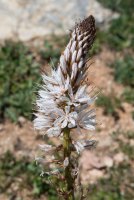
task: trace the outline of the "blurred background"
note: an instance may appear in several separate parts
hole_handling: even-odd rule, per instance
[[[92,134],[92,138],[98,141],[97,147],[93,151],[84,152],[81,159],[83,164],[82,177],[83,182],[89,185],[89,200],[134,200],[134,56],[134,0],[75,0],[71,1],[63,0],[0,0],[0,200],[43,200],[45,199],[54,200],[58,199],[56,195],[55,188],[50,188],[45,179],[40,176],[41,169],[35,164],[34,159],[37,152],[38,145],[43,139],[33,129],[32,121],[35,98],[35,93],[41,80],[40,75],[41,69],[49,71],[53,64],[56,66],[60,55],[68,41],[68,37],[69,29],[73,28],[75,22],[91,14],[95,16],[97,29],[97,35],[95,43],[89,55],[94,61],[89,71],[89,80],[101,90],[101,94],[96,102],[97,112],[97,116],[99,123],[96,131]]]

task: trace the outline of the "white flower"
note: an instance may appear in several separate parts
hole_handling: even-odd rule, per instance
[[[95,116],[96,118],[95,113],[96,112],[92,109],[93,110],[88,110],[84,109],[78,114],[78,123],[79,127],[80,127],[87,130],[95,130],[96,122]]]
[[[45,88],[49,91],[50,95],[53,95],[55,98],[60,96],[64,94],[67,91],[69,83],[69,76],[67,76],[66,80],[65,78],[60,67],[56,70],[52,70],[52,74],[51,77],[49,77],[43,74],[43,76],[42,74],[43,80],[45,84]]]
[[[86,65],[86,56],[88,51],[91,47],[93,43],[95,35],[95,23],[94,18],[91,16],[79,23],[75,27],[73,32],[72,30],[71,38],[65,50],[60,57],[59,63],[56,69],[51,71],[51,75],[49,76],[42,74],[43,84],[38,93],[38,99],[36,100],[37,112],[36,117],[34,121],[34,127],[39,130],[41,130],[45,133],[50,137],[57,137],[61,136],[64,131],[65,127],[72,128],[76,128],[90,130],[94,130],[96,125],[95,114],[94,110],[90,110],[90,104],[94,103],[95,97],[90,96],[88,92],[88,85],[84,84],[84,80],[87,75],[86,71],[90,65]],[[46,152],[49,147],[45,146],[43,147]],[[79,142],[79,146],[82,147]]]
[[[88,105],[94,102],[95,98],[96,97],[90,97],[87,92],[87,85],[83,85],[79,87],[75,94],[73,94],[73,91],[71,87],[69,87],[68,91],[70,98],[68,101],[68,105],[73,105],[77,107],[78,106],[82,104],[88,104]]]
[[[57,126],[58,127],[53,127],[47,130],[47,135],[50,137],[58,137],[61,133],[61,128]]]
[[[49,116],[38,113],[34,115],[36,115],[36,118],[34,120],[34,125],[35,129],[41,130],[45,130],[49,129],[52,125],[52,120],[50,116],[49,118]]]
[[[59,113],[58,111],[59,116],[54,122],[54,126],[58,126],[62,128],[62,129],[66,127],[67,127],[68,123],[69,125],[69,127],[75,127],[76,125],[77,116],[77,112],[70,112],[70,106],[65,106],[65,111],[61,110],[63,109],[58,109]]]
[[[86,91],[87,87],[86,85],[82,85],[84,86],[80,86],[77,91],[75,95],[75,102],[84,103],[91,104],[93,101],[93,99],[88,95]]]

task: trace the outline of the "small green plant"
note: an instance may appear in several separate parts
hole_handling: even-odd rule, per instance
[[[132,21],[131,18],[125,15],[126,16],[122,16],[117,19],[112,21],[109,30],[107,32],[106,37],[106,41],[107,43],[110,47],[111,48],[118,51],[123,50],[126,48],[133,48],[134,44],[134,38],[133,34],[134,26]]]
[[[124,142],[121,140],[119,140],[119,145],[120,149],[123,153],[127,155],[130,160],[134,161],[134,153],[133,155],[134,150],[134,146],[132,146],[129,142],[130,139],[134,139],[134,132],[132,131],[128,131],[130,132],[126,132],[123,134],[124,136],[127,140],[128,141]]]
[[[134,160],[134,153],[133,155],[134,150],[134,146],[130,145],[131,144],[127,143],[126,144],[121,141],[120,141],[119,145],[120,143],[120,148],[124,154],[125,154],[130,158],[128,159]],[[134,134],[134,133],[133,132],[133,134]]]
[[[119,18],[112,20],[109,30],[105,31],[105,41],[112,49],[117,50],[123,50],[127,48],[134,48],[134,33],[133,35],[134,30],[133,15],[134,1],[132,0],[127,0],[129,1],[123,0],[118,0],[120,1],[114,0],[108,0],[110,1],[104,0],[99,0],[99,2],[100,2],[105,6],[120,14]]]
[[[18,160],[15,158],[11,152],[8,152],[1,156],[0,161],[0,193],[7,193],[7,192],[11,187],[12,189],[12,184],[14,184],[18,185],[18,189],[21,191],[25,190],[25,189],[29,190],[29,194],[33,196],[30,198],[38,197],[43,194],[50,195],[51,197],[56,196],[55,190],[49,187],[48,182],[47,184],[48,179],[47,175],[43,177],[40,176],[41,170],[42,170],[38,165],[38,168],[35,162],[31,163],[31,162],[28,158],[24,157]],[[18,181],[21,179],[23,181]],[[10,196],[9,192],[8,193]]]
[[[7,41],[1,48],[0,46],[0,100],[1,98],[0,105],[0,118],[2,119],[6,117],[7,117],[16,122],[19,115],[29,118],[30,120],[32,116],[32,103],[34,99],[33,92],[34,90],[35,92],[36,84],[40,82],[39,81],[40,79],[38,73],[39,75],[39,63],[36,62],[35,55],[25,46],[22,43],[18,42],[16,43]]]
[[[133,0],[127,0],[129,1],[123,0],[118,0],[120,1],[114,0],[108,0],[110,1],[104,0],[97,0],[104,5],[104,6],[109,8],[110,9],[116,12],[118,12],[122,14],[127,14],[131,15],[134,13],[132,12],[133,10],[134,3]]]
[[[116,81],[126,86],[129,86],[134,87],[134,72],[133,74],[134,70],[134,58],[130,56],[126,55],[123,59],[117,60],[111,65],[114,69],[114,77]]]
[[[120,118],[119,117],[118,114],[117,109],[121,109],[122,107],[121,108],[121,103],[119,99],[112,96],[113,97],[101,95],[96,101],[96,105],[100,107],[103,107],[104,111],[105,116],[106,115],[110,115],[114,117],[116,119]]]
[[[123,102],[124,101],[125,101],[133,105],[134,105],[134,89],[130,88],[129,88],[125,89],[125,90],[122,95]]]
[[[132,160],[133,162],[134,158],[134,153],[133,155],[134,150],[134,146],[131,145],[129,141],[134,139],[134,131],[121,132],[119,131],[117,132],[112,133],[114,134],[114,138],[117,142],[118,141],[119,146],[119,150],[121,151],[128,156],[129,160]],[[118,136],[122,135],[124,139],[122,139]]]

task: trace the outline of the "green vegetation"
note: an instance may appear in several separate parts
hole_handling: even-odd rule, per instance
[[[119,146],[118,150],[119,148],[119,151],[121,151],[126,155],[128,156],[130,162],[131,159],[133,162],[134,158],[134,153],[133,155],[134,149],[134,147],[131,143],[130,145],[130,140],[133,140],[134,138],[134,131],[130,131],[124,132],[116,131],[118,132],[114,132],[113,135],[114,140],[118,141]],[[123,137],[118,137],[121,135]]]
[[[33,96],[33,92],[35,89],[37,83],[39,83],[39,65],[36,61],[34,53],[32,54],[28,48],[21,43],[6,42],[5,45],[0,48],[0,100],[1,98],[0,105],[0,118],[9,117],[12,121],[17,121],[18,116],[21,115],[25,117],[31,118],[32,109],[33,105],[32,104],[34,99]]]
[[[125,155],[126,153],[127,157],[128,155],[130,159],[134,160],[134,153],[133,155],[134,150],[134,146],[127,144],[122,143],[124,142],[120,142],[120,148]]]
[[[126,16],[122,16],[117,19],[112,21],[109,29],[106,34],[106,41],[107,43],[110,47],[111,48],[118,51],[123,50],[125,50],[127,48],[134,48],[134,38],[133,33],[134,29],[133,20],[129,17],[125,15]]]
[[[134,160],[134,153],[133,155],[134,150],[134,146],[130,144],[130,140],[133,139],[134,139],[134,132],[133,131],[130,131],[123,133],[123,135],[126,140],[125,142],[120,139],[119,140],[119,147],[122,152],[127,155],[130,160]],[[119,134],[121,134],[120,132]]]
[[[133,13],[134,5],[134,1],[132,0],[108,0],[110,1],[104,0],[97,0],[105,6],[116,12],[120,14],[119,18],[112,20],[110,27],[104,34],[105,34],[105,41],[108,45],[111,48],[118,51],[119,50],[125,50],[126,48],[130,48],[134,49],[134,22],[133,24],[134,17]]]
[[[119,60],[115,60],[114,64],[113,62],[111,66],[114,67],[114,77],[116,81],[124,85],[125,86],[129,86],[134,87],[134,72],[133,74],[134,70],[134,58],[131,58],[133,57],[127,55],[127,57],[126,55],[123,59]]]
[[[134,48],[134,22],[133,24],[134,18],[133,10],[134,8],[134,1],[132,0],[127,0],[129,1],[123,0],[108,0],[110,1],[104,0],[97,0],[104,6],[110,9],[115,12],[119,13],[119,17],[118,18],[111,21],[109,29],[105,31],[101,31],[101,33],[105,39],[103,40],[103,44],[105,44],[113,50],[121,52],[122,58],[119,59],[114,61],[111,65],[114,69],[113,73],[115,81],[127,87],[121,96],[121,100],[129,103],[133,105],[134,101],[134,90],[133,92],[134,84],[134,58],[132,57]],[[107,100],[107,107],[106,105],[104,106],[108,113],[113,113],[114,111],[114,107],[110,101],[112,100]],[[109,110],[108,105],[109,103],[110,108]]]
[[[126,89],[125,90],[122,95],[122,97],[123,101],[125,101],[133,105],[134,105],[134,89],[128,88]]]
[[[110,97],[110,96],[101,95],[96,101],[96,105],[99,107],[103,107],[104,111],[105,116],[106,115],[110,115],[112,116],[117,120],[119,118],[118,114],[117,109],[122,109],[120,100],[117,98],[113,96]]]
[[[26,190],[30,191],[31,199],[38,197],[43,194],[51,196],[50,199],[51,200],[57,195],[51,186],[51,189],[47,183],[47,179],[48,180],[47,176],[43,176],[43,177],[40,176],[41,170],[40,166],[33,163],[26,158],[25,157],[18,160],[9,152],[8,152],[0,158],[0,193],[4,193],[11,197],[13,195],[14,191],[11,190],[12,186],[12,185],[16,185],[18,188],[17,192],[21,191]],[[14,194],[17,195],[19,194]],[[10,193],[9,191],[10,189]]]
[[[103,5],[116,12],[120,12],[119,13],[132,15],[133,11],[134,4],[133,0],[127,0],[129,1],[123,0],[108,0],[110,1],[104,0],[98,0],[99,2],[103,4]]]

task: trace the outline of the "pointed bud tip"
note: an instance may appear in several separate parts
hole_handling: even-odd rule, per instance
[[[95,25],[95,20],[93,16],[91,14],[90,16],[81,21],[80,23],[76,24],[76,28],[77,26],[80,30],[81,31],[84,33],[84,32],[91,31],[95,34],[96,30]]]

